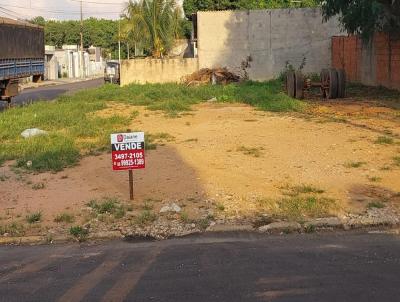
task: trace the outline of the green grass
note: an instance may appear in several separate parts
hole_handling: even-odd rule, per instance
[[[264,154],[261,152],[265,149],[261,147],[260,148],[254,147],[248,148],[250,147],[241,146],[237,148],[238,153],[239,152],[241,152],[245,155],[256,157],[260,157]]]
[[[80,241],[84,241],[87,237],[89,233],[90,232],[86,229],[80,226],[72,226],[70,229],[70,234],[76,238]]]
[[[185,212],[181,212],[180,215],[180,220],[181,222],[186,224],[190,222],[189,215]]]
[[[372,202],[368,204],[367,207],[369,209],[376,208],[380,209],[385,208],[385,205],[381,202]]]
[[[323,194],[325,191],[319,188],[312,185],[309,185],[304,184],[296,186],[286,188],[284,188],[288,190],[284,192],[284,195],[293,196],[297,196],[301,194]]]
[[[305,197],[299,197],[285,198],[277,202],[277,208],[275,214],[278,216],[295,220],[300,220],[305,217],[310,218],[316,218],[329,216],[332,210],[336,209],[336,201],[333,199],[323,197],[311,196],[307,196]]]
[[[197,221],[197,224],[200,229],[200,230],[205,230],[210,226],[211,222],[214,218],[212,215],[208,215],[208,216]]]
[[[372,182],[379,182],[383,179],[381,177],[375,176],[367,176],[368,180]]]
[[[222,212],[226,209],[225,208],[224,204],[220,203],[217,203],[216,206],[217,210],[221,212]]]
[[[220,101],[233,103],[238,102],[248,104],[262,110],[280,112],[302,111],[306,106],[304,102],[290,98],[281,91],[281,82],[277,80],[264,83],[253,82],[225,85],[209,85],[197,87],[189,87],[177,84],[153,84],[141,85],[135,84],[124,87],[113,85],[105,85],[99,88],[84,90],[72,95],[61,96],[53,102],[36,102],[28,106],[13,108],[1,113],[0,124],[0,165],[8,160],[17,160],[17,166],[24,169],[42,172],[47,171],[60,171],[77,163],[82,156],[89,154],[95,154],[109,149],[110,133],[125,131],[127,127],[138,114],[134,113],[129,117],[125,117],[118,115],[104,117],[93,113],[107,108],[107,102],[123,103],[135,106],[146,106],[151,110],[160,110],[171,116],[177,116],[190,110],[192,105],[215,97]],[[19,135],[23,130],[34,127],[47,131],[49,135],[24,139]],[[148,141],[146,145],[148,149],[155,149],[155,145]]]
[[[57,215],[54,220],[55,222],[60,223],[69,223],[69,224],[74,222],[75,220],[74,216],[71,214],[66,213],[62,213],[62,214]]]
[[[400,156],[397,156],[393,157],[394,164],[397,166],[400,166]]]
[[[366,164],[366,162],[356,161],[349,161],[351,162],[347,162],[343,165],[347,168],[359,168]]]
[[[189,142],[197,143],[198,141],[198,139],[196,138],[193,138],[185,140],[182,142],[187,143],[191,143]]]
[[[394,142],[393,138],[392,138],[385,136],[381,136],[376,139],[375,144],[389,145],[394,144]]]
[[[107,214],[112,215],[117,219],[119,219],[125,216],[126,211],[124,207],[121,202],[117,199],[115,198],[105,198],[99,201],[97,200],[91,200],[87,205],[92,208],[94,212],[98,215],[100,215]]]
[[[147,150],[152,150],[156,149],[158,145],[164,145],[166,141],[167,142],[171,142],[175,140],[175,137],[167,133],[161,132],[163,133],[147,134],[145,137],[145,146]]]
[[[320,218],[334,215],[338,208],[336,200],[318,195],[314,194],[315,195],[301,195],[285,197],[277,200],[268,198],[261,198],[257,200],[259,211],[261,213],[267,213],[273,217],[280,219],[286,219],[294,221],[303,221],[308,218]]]
[[[0,235],[8,234],[12,236],[20,236],[24,235],[25,232],[24,227],[23,225],[19,223],[14,222],[6,225],[0,225]]]
[[[26,221],[31,224],[36,223],[41,221],[42,217],[42,216],[41,212],[35,212],[37,213],[33,213],[26,216]]]
[[[32,189],[35,190],[40,190],[45,188],[45,184],[43,183],[37,183],[33,185],[32,184]]]
[[[310,224],[310,225],[305,226],[304,231],[309,234],[314,233],[316,232],[316,228],[315,225]]]
[[[140,225],[145,225],[150,224],[156,220],[157,218],[157,217],[152,211],[148,210],[144,210],[136,217],[135,222]]]

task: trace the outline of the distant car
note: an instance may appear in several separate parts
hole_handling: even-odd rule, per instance
[[[106,64],[106,66],[104,72],[104,79],[105,83],[120,84],[120,66],[118,61],[108,61]]]

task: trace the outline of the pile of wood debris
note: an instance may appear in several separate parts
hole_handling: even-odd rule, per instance
[[[237,75],[231,72],[226,68],[219,68],[211,69],[205,68],[183,78],[183,82],[188,86],[194,86],[208,84],[221,84],[225,85],[231,83],[240,81],[240,76]]]

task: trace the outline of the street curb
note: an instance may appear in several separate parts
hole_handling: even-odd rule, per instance
[[[365,229],[371,233],[381,233],[400,234],[400,224],[368,224],[354,226],[350,226],[342,223],[340,225],[336,224],[327,225],[327,224],[316,226],[310,228],[311,223],[307,222],[302,225],[294,222],[277,222],[255,228],[249,225],[238,224],[222,225],[216,225],[199,234],[226,233],[233,232],[243,232],[263,234],[269,235],[276,234],[303,233],[314,233],[338,230],[348,231]],[[75,242],[80,242],[78,239],[70,235],[60,235],[56,236],[33,236],[11,237],[0,237],[0,246],[9,245],[35,245],[58,244]],[[119,231],[103,231],[101,232],[91,233],[83,242],[87,242],[113,240],[127,238]],[[179,238],[179,236],[172,236],[165,239],[174,238]],[[379,231],[375,229],[380,228]]]
[[[90,78],[82,80],[82,79],[76,81],[66,82],[56,82],[46,83],[42,85],[29,86],[25,87],[21,87],[21,92],[23,92],[29,90],[41,88],[56,86],[72,84],[77,83],[89,81],[103,78],[101,77],[96,77],[94,78]]]
[[[80,242],[76,238],[70,235],[60,235],[56,236],[32,236],[10,237],[0,237],[0,245],[36,245],[55,244],[59,244],[73,242]],[[99,232],[93,233],[88,236],[85,241],[107,240],[118,239],[123,239],[125,236],[118,231],[109,231],[105,232]]]

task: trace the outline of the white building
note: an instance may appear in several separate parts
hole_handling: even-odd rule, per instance
[[[101,55],[101,48],[95,47],[91,47],[83,53],[83,65],[82,62],[82,54],[77,45],[63,45],[61,49],[57,49],[53,46],[46,46],[46,78],[49,80],[54,80],[60,78],[82,78],[83,76],[87,78],[101,76],[105,67],[105,63]]]

